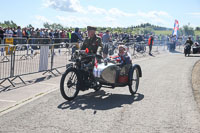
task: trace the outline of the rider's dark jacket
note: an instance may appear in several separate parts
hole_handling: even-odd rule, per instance
[[[188,39],[185,44],[189,43],[191,47],[193,45],[193,41],[189,39]]]
[[[81,48],[81,50],[86,50],[84,49],[88,48],[90,54],[91,53],[97,54],[95,53],[100,52],[102,51],[102,43],[101,38],[95,35],[95,36],[91,38],[87,37],[85,39]]]

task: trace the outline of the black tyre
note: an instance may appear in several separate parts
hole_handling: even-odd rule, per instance
[[[60,89],[61,95],[62,95],[64,99],[69,100],[69,101],[74,99],[78,94],[79,92],[79,76],[77,71],[75,70],[77,69],[72,68],[68,68],[70,69],[67,69],[63,75],[62,75],[60,83]]]
[[[185,48],[184,51],[185,56],[187,56],[187,53]]]
[[[131,94],[135,94],[137,92],[139,85],[139,70],[136,68],[134,69],[132,75],[133,73],[132,79],[130,79],[129,88],[129,90]]]
[[[97,86],[94,87],[95,92],[99,91],[101,89],[101,85],[98,81],[97,83]]]

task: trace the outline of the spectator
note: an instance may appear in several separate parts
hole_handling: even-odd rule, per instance
[[[51,39],[54,38],[54,33],[52,29],[49,33],[49,36]]]
[[[79,41],[83,41],[82,38],[79,33],[79,28],[75,28],[75,33],[74,31],[71,35],[71,43],[77,43],[77,44],[72,47],[72,55],[75,51],[75,50],[79,49],[79,44],[78,44]]]
[[[62,30],[61,35],[60,34],[61,38],[66,38],[66,35],[64,30]]]
[[[171,42],[172,40],[172,42],[170,46],[171,46],[170,49],[172,51],[173,51],[177,48],[176,47],[177,38],[176,35],[172,36]]]
[[[0,44],[4,43],[3,42],[4,36],[4,29],[3,31],[2,27],[0,27],[0,42],[1,40]]]
[[[54,38],[59,38],[59,34],[57,29],[56,31],[55,29]]]
[[[36,38],[39,38],[40,36],[40,31],[37,27],[36,32]]]
[[[71,40],[71,30],[69,29],[67,33],[69,40]]]
[[[151,51],[152,49],[154,39],[152,35],[151,35],[148,40],[149,50],[149,55],[152,55]]]
[[[44,38],[44,33],[42,28],[40,31],[40,38]]]
[[[24,29],[23,27],[22,31],[22,35],[24,38],[28,38],[28,34],[25,27]]]
[[[6,35],[6,37],[12,37],[13,35],[13,31],[9,28],[11,27],[8,27],[5,33]]]
[[[108,43],[110,40],[109,29],[108,31],[107,29],[105,34],[103,34],[102,39],[103,44],[104,43]]]
[[[15,27],[12,29],[13,33],[13,37],[17,37],[17,32]]]
[[[21,28],[19,25],[17,28],[17,37],[22,37],[22,33]]]
[[[108,44],[110,40],[109,30],[106,30],[106,33],[102,36],[103,48],[103,58],[107,58],[108,53],[109,49],[109,44]]]

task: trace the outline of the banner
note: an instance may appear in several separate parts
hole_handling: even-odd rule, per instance
[[[174,24],[173,33],[172,31],[172,36],[175,36],[176,34],[176,40],[178,37],[179,24],[178,20],[175,20]]]
[[[39,67],[39,71],[43,71],[48,70],[48,58],[49,46],[41,46],[40,51],[40,58]]]
[[[13,46],[13,38],[6,38],[5,40],[5,44],[12,44]],[[11,50],[11,48],[10,48],[7,46],[5,47],[6,55],[9,55]]]

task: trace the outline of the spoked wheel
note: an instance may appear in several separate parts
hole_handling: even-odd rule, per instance
[[[132,74],[133,74],[131,81],[130,79],[129,90],[131,94],[135,94],[137,92],[139,85],[139,72],[137,68],[134,69]]]
[[[76,70],[77,69],[72,68],[68,68],[70,69],[67,69],[63,75],[62,74],[60,85],[60,89],[61,95],[62,95],[64,99],[69,100],[69,101],[72,100],[78,95],[79,91],[79,87],[78,82],[79,76]]]

